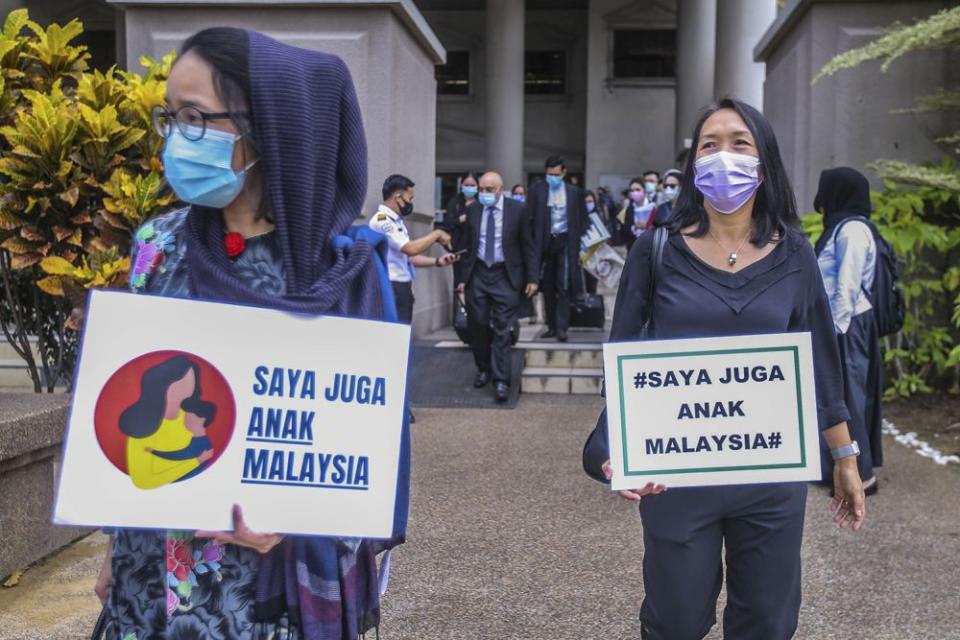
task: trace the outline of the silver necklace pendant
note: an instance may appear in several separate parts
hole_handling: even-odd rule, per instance
[[[731,252],[728,258],[728,262],[730,266],[734,266],[737,262],[738,256],[736,252]]]

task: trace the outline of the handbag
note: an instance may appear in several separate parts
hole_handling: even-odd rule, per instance
[[[584,470],[591,478],[604,483],[609,483],[602,472],[602,465],[610,459],[607,429],[606,409],[604,408],[598,418],[596,425],[589,435],[584,445],[582,453],[582,462]],[[647,295],[647,301],[644,320],[640,333],[641,339],[648,339],[653,336],[653,326],[654,304],[658,272],[662,267],[663,252],[668,236],[667,228],[659,227],[654,230],[653,247],[653,258],[650,265],[650,280]]]
[[[464,343],[469,345],[471,342],[471,335],[469,327],[469,319],[465,304],[461,301],[460,296],[457,292],[454,292],[454,297],[453,320],[452,324],[455,332],[460,340]]]

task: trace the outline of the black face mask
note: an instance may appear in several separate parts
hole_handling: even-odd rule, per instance
[[[406,217],[410,215],[413,211],[413,202],[407,202],[402,205],[399,212],[401,216]]]

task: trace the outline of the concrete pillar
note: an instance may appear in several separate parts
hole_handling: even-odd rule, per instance
[[[714,100],[714,79],[716,54],[717,0],[682,0],[678,5],[676,92],[676,142],[675,147],[678,152],[685,148],[697,118],[704,107]]]
[[[505,185],[523,182],[524,120],[524,42],[525,0],[486,0],[486,91],[485,154],[487,169],[497,171],[503,175]]]
[[[776,17],[776,0],[717,0],[715,92],[718,97],[729,96],[746,102],[762,111],[763,105],[763,86],[765,74],[765,64],[754,62],[753,50]]]

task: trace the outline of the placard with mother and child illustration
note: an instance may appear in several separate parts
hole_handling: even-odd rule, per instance
[[[268,309],[94,290],[90,296],[54,514],[57,524],[170,529],[226,530],[231,527],[231,506],[239,503],[251,529],[281,533],[386,538],[392,534],[411,333],[408,325],[328,316],[310,318]]]

